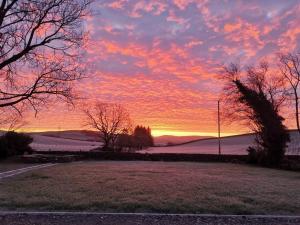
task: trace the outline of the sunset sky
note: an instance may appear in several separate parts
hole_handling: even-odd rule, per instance
[[[96,100],[121,103],[128,109],[135,123],[149,126],[153,129],[154,135],[166,134],[185,135],[213,135],[217,132],[216,115],[217,102],[223,85],[217,78],[222,65],[231,62],[240,62],[244,64],[250,64],[265,58],[272,60],[272,56],[280,51],[292,51],[300,49],[300,0],[277,0],[237,1],[178,0],[170,1],[158,0],[142,1],[130,0],[104,1],[96,0],[93,4],[93,15],[86,19],[86,29],[89,33],[89,40],[85,47],[86,51],[85,62],[87,66],[87,78],[77,83],[77,89],[85,99],[85,104]],[[29,130],[50,130],[89,129],[82,126],[82,115],[80,111],[80,104],[70,111],[62,103],[38,113],[38,118],[28,117],[29,123],[23,128]],[[249,131],[245,127],[237,125],[222,125],[223,135]],[[221,102],[221,111],[223,107]]]

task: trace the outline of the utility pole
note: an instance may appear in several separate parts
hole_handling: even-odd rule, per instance
[[[218,152],[220,156],[221,154],[221,147],[220,132],[220,100],[218,100]]]

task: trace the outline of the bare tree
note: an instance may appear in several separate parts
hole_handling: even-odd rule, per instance
[[[223,68],[222,76],[221,78],[224,82],[224,90],[222,98],[224,105],[229,106],[224,111],[222,116],[229,122],[234,122],[237,120],[245,125],[249,127],[255,132],[257,132],[256,125],[252,123],[253,110],[240,101],[239,99],[241,95],[237,89],[234,81],[241,80],[252,89],[258,92],[263,93],[266,97],[272,104],[275,110],[279,112],[282,107],[287,99],[287,95],[285,87],[284,81],[280,75],[276,74],[271,74],[268,63],[263,60],[257,67],[251,66],[247,66],[244,72],[239,65],[233,63]]]
[[[281,71],[281,73],[284,79],[288,82],[290,91],[291,91],[291,96],[293,96],[292,100],[294,101],[295,117],[297,127],[299,134],[300,132],[299,109],[299,95],[298,90],[299,92],[300,76],[300,54],[295,54],[290,53],[286,54],[279,54],[279,61],[280,59],[279,67]]]
[[[125,130],[131,130],[131,122],[129,114],[126,109],[119,104],[97,102],[92,108],[90,107],[83,110],[86,116],[86,124],[100,132],[100,137],[104,144],[103,149],[107,149],[111,148],[114,149],[115,145],[117,139],[120,134],[124,133]]]
[[[10,107],[16,110],[20,113],[25,107],[31,106],[37,113],[39,106],[46,104],[52,95],[70,102],[74,96],[72,91],[73,81],[80,79],[82,76],[82,68],[80,65],[80,57],[81,51],[85,38],[85,34],[83,24],[83,19],[89,12],[89,6],[92,0],[2,0],[0,7],[0,108]]]
[[[8,108],[7,108],[0,110],[0,119],[1,117],[0,124],[1,130],[6,131],[15,131],[20,129],[27,124],[27,121],[22,117],[20,117],[19,112],[16,111]]]

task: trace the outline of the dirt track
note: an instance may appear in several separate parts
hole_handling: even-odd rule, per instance
[[[67,225],[71,224],[74,225],[139,225],[215,225],[236,225],[240,224],[247,225],[293,225],[300,224],[300,217],[260,216],[229,216],[207,215],[170,215],[148,214],[112,214],[90,213],[28,213],[0,212],[0,224],[3,225]]]
[[[33,166],[27,167],[22,168],[8,171],[2,172],[0,174],[0,179],[1,179],[14,176],[20,174],[30,171],[39,169],[48,167],[56,165],[52,163],[47,163],[45,164],[41,164]]]

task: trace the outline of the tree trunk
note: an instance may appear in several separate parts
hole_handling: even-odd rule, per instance
[[[297,128],[297,129],[300,134],[300,130],[299,115],[299,101],[298,97],[297,90],[294,90],[295,98],[295,112]]]

